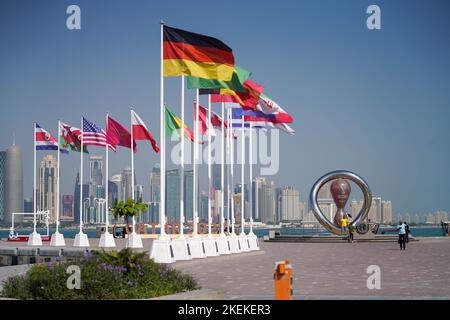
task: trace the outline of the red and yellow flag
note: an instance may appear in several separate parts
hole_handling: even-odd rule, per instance
[[[234,70],[234,56],[231,48],[221,41],[215,38],[170,27],[164,26],[163,29],[163,76],[182,76],[182,75],[222,81],[231,81]]]

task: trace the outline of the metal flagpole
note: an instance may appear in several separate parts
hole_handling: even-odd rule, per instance
[[[84,154],[83,133],[84,130],[83,125],[83,117],[81,117],[81,129],[80,127],[81,133],[81,138],[80,136],[81,141],[80,160],[80,233],[82,233],[83,221],[83,172],[83,152]]]
[[[245,192],[244,188],[245,160],[245,135],[244,118],[244,114],[242,114],[241,121],[242,121],[241,126],[241,179],[241,230],[240,235],[245,235],[244,230],[245,217],[244,216],[245,198],[244,194]]]
[[[105,215],[105,233],[107,234],[110,232],[108,231],[109,225],[109,178],[108,180],[109,172],[109,148],[107,144],[105,150],[106,153],[105,158],[106,158],[105,163]],[[108,121],[109,115],[107,112],[106,117],[106,131],[108,134]]]
[[[235,218],[234,203],[233,190],[232,192],[234,180],[234,137],[233,140],[230,140],[230,179],[231,199],[231,217],[232,235],[235,235]],[[232,109],[229,109],[230,115],[230,125],[232,129],[233,120],[232,117]],[[232,130],[231,129],[231,134],[233,134]]]
[[[221,126],[221,134],[222,132],[221,141],[221,208],[220,229],[220,233],[223,237],[224,233],[224,197],[225,193],[224,186],[224,177],[225,177],[224,173],[225,151],[225,130],[224,121],[225,123],[224,114],[224,102],[222,102],[221,117],[222,117]]]
[[[36,226],[37,222],[36,217],[37,211],[36,213],[37,205],[37,198],[36,179],[36,132],[36,123],[34,123],[33,136],[34,147],[33,154],[34,159],[33,160],[34,164],[33,169],[33,192],[34,196],[33,198],[33,202],[34,222],[33,220],[34,225],[33,229],[33,233],[36,233]]]
[[[211,157],[211,132],[212,128],[211,121],[211,96],[212,95],[208,94],[208,129],[207,127],[208,133],[208,236],[212,236],[211,229],[211,224],[212,220],[211,211],[211,178],[212,174]]]
[[[185,135],[185,131],[184,126],[185,128],[184,111],[184,101],[185,95],[184,76],[181,76],[181,123],[182,121],[181,128],[181,166],[180,189],[180,238],[184,238],[184,223],[185,219],[184,212],[184,150],[185,140],[184,142]]]
[[[161,55],[160,78],[160,132],[161,146],[160,153],[161,151],[160,160],[160,239],[166,239],[165,228],[165,192],[166,194],[165,185],[165,127],[164,90],[163,62],[163,33],[164,23],[161,23]]]
[[[194,150],[193,173],[193,197],[194,195],[193,204],[193,208],[194,212],[193,219],[193,237],[198,237],[198,193],[198,167],[197,163],[198,159],[199,143],[199,122],[198,124],[199,118],[199,88],[196,91],[195,107],[194,130],[195,134],[194,135]]]
[[[231,209],[230,204],[230,175],[229,177],[230,171],[229,167],[230,159],[230,147],[231,129],[231,123],[229,115],[229,108],[227,108],[226,113],[228,127],[227,125],[227,130],[226,151],[226,165],[227,187],[227,197],[226,201],[227,205],[227,229],[226,234],[229,235],[230,233],[230,213]]]
[[[249,121],[249,172],[249,188],[248,186],[249,192],[249,212],[250,230],[252,230],[253,222],[253,188],[252,184],[253,174],[253,136],[252,123],[253,122]]]
[[[58,120],[58,127],[57,146],[58,144],[57,153],[57,190],[56,195],[57,193],[56,212],[56,232],[54,233],[58,234],[59,232],[59,224],[60,204],[60,140],[60,134],[61,136],[60,127],[60,120]]]

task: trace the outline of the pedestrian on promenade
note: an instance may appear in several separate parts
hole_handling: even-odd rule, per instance
[[[405,246],[406,242],[406,224],[404,223],[403,222],[401,218],[399,221],[399,223],[396,228],[396,229],[398,232],[399,238],[398,242],[400,245],[400,250],[406,250]]]
[[[349,244],[350,242],[352,243],[355,241],[353,240],[354,234],[354,228],[355,228],[351,223],[348,228],[349,233],[348,240]]]
[[[406,234],[406,243],[409,243],[409,239],[410,229],[408,222],[405,222],[405,224],[406,228],[405,226]]]
[[[348,219],[345,213],[344,213],[343,217],[340,219],[341,227],[341,231],[343,234],[347,234]]]

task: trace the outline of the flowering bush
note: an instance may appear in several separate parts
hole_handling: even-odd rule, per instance
[[[26,275],[11,277],[4,281],[1,296],[19,299],[36,299],[57,300],[80,299],[137,299],[154,297],[198,289],[199,287],[193,278],[163,264],[156,264],[144,253],[134,253],[129,249],[124,249],[120,251],[105,252],[103,251],[87,252],[85,256],[71,261],[65,261],[61,259],[55,262],[33,265]],[[67,273],[67,268],[72,265],[79,266],[81,273],[81,289],[68,289],[67,280],[71,274]]]

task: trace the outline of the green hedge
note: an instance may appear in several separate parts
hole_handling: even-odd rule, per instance
[[[4,281],[1,296],[10,298],[23,299],[63,300],[76,299],[136,299],[149,298],[193,290],[200,288],[192,277],[163,264],[158,264],[149,259],[146,253],[133,253],[128,248],[120,251],[105,252],[101,251],[95,251],[77,259],[65,261],[60,259],[56,262],[51,262],[47,264],[35,264],[25,275],[11,277]],[[81,273],[81,289],[68,289],[67,280],[71,274],[67,273],[67,268],[71,265],[76,265],[80,267]]]

